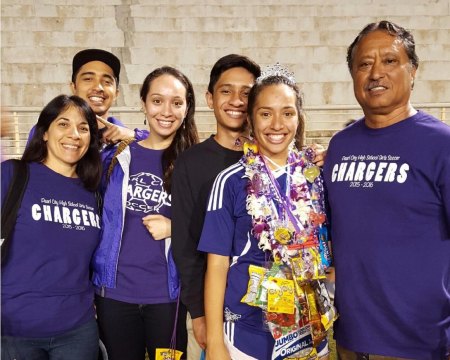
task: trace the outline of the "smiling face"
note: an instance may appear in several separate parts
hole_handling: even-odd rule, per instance
[[[287,160],[290,142],[292,142],[296,133],[299,121],[299,116],[296,105],[296,95],[293,89],[287,85],[283,84],[275,84],[264,87],[257,96],[253,110],[252,115],[253,132],[258,144],[259,151],[279,165],[285,165]]]
[[[88,149],[91,137],[88,123],[79,110],[71,106],[60,114],[50,125],[48,129],[44,134],[43,138],[46,143],[47,149],[47,156],[43,163],[53,170],[63,175],[68,176],[74,175],[78,161],[84,156]]]
[[[353,79],[355,97],[363,109],[369,123],[375,117],[380,116],[386,119],[385,126],[404,119],[403,114],[408,112],[411,93],[416,69],[411,63],[401,41],[387,32],[378,30],[368,34],[359,42],[354,51],[351,74]]]
[[[77,73],[75,83],[71,82],[71,86],[73,94],[79,96],[88,102],[93,111],[98,115],[106,118],[108,115],[108,111],[115,101],[118,95],[117,83],[112,69],[106,64],[100,61],[92,61],[83,65]],[[104,127],[104,124],[98,123],[99,128]]]
[[[206,92],[206,98],[209,108],[213,109],[217,123],[217,133],[224,131],[241,132],[246,125],[248,94],[255,81],[254,75],[244,68],[240,67],[236,67],[227,70],[222,73],[215,85],[213,94]]]
[[[158,148],[165,148],[169,146],[173,139],[177,130],[182,124],[184,118],[187,112],[186,89],[182,82],[173,76],[168,74],[164,74],[152,80],[149,90],[144,101],[141,102],[148,121],[150,130],[150,134],[148,139],[152,142],[152,145],[158,145]]]

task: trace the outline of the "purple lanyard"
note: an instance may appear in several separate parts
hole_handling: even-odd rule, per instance
[[[263,155],[261,155],[265,169],[269,177],[269,178],[275,189],[275,192],[283,208],[286,212],[290,220],[294,227],[297,234],[299,234],[304,228],[300,222],[298,218],[296,218],[292,212],[292,204],[289,197],[282,193],[280,186],[277,180],[274,178],[272,173],[265,160]],[[290,181],[288,181],[287,185],[287,189],[290,193]],[[290,172],[290,165],[287,174],[287,180],[289,180]]]

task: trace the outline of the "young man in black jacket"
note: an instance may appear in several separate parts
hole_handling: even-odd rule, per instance
[[[186,306],[192,318],[192,327],[195,338],[200,347],[204,349],[206,345],[206,326],[204,308],[204,277],[206,270],[206,257],[204,253],[197,251],[198,244],[203,226],[209,192],[216,177],[221,171],[238,161],[242,155],[242,138],[248,136],[247,117],[247,100],[248,94],[256,79],[260,74],[260,67],[254,62],[245,56],[230,54],[219,59],[212,68],[206,98],[207,104],[214,112],[217,124],[217,133],[199,144],[192,147],[180,155],[176,163],[172,182],[172,245],[174,258],[178,268],[181,280],[181,300]]]

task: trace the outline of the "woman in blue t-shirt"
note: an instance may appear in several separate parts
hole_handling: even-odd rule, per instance
[[[42,111],[39,117],[35,132],[21,159],[27,164],[29,177],[17,215],[17,220],[11,235],[8,240],[7,250],[2,246],[2,291],[1,306],[2,340],[1,359],[33,359],[96,360],[98,355],[98,333],[94,312],[94,290],[89,278],[90,260],[98,242],[100,223],[95,192],[100,181],[101,169],[95,114],[84,100],[76,96],[60,95],[52,100]],[[2,178],[2,207],[14,174],[14,162],[10,160],[1,164]]]
[[[316,154],[312,148],[303,149],[304,119],[301,96],[292,74],[277,64],[262,72],[249,94],[248,115],[255,142],[244,144],[244,155],[238,163],[229,167],[217,176],[210,195],[206,217],[198,249],[208,253],[205,287],[205,310],[207,329],[207,359],[276,360],[290,358],[327,359],[327,333],[336,315],[325,286],[326,270],[331,261],[327,241],[327,226],[321,170],[313,163]]]
[[[102,184],[104,199],[101,240],[93,261],[94,269],[93,280],[96,287],[96,304],[101,338],[105,344],[110,360],[144,360],[146,350],[150,359],[154,359],[157,349],[173,348],[185,352],[187,339],[185,309],[178,309],[179,282],[170,247],[171,225],[171,198],[170,193],[172,172],[175,160],[180,153],[198,141],[197,131],[194,120],[195,102],[193,87],[188,78],[179,71],[171,67],[166,66],[152,71],[145,79],[140,92],[142,108],[149,125],[150,133],[147,139],[137,142],[131,140],[120,143],[114,152],[104,152],[104,174]]]

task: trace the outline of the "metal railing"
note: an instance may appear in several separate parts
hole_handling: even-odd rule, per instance
[[[319,143],[327,146],[329,141],[333,134],[342,129],[348,120],[362,117],[362,113],[361,108],[357,105],[339,105],[335,106],[313,106],[305,108],[306,118],[306,143]],[[32,127],[36,122],[40,112],[43,109],[35,107],[9,107],[7,116],[3,116],[2,121],[9,121],[9,135],[2,137],[1,141],[2,153],[3,159],[14,158],[20,157],[26,145],[29,132]],[[147,128],[143,123],[144,117],[139,107],[115,107],[111,109],[110,115],[117,117],[127,126],[131,128]],[[205,139],[216,131],[216,124],[213,111],[206,107],[199,107],[196,111],[196,122],[200,138]],[[442,121],[450,125],[450,103],[428,103],[424,104],[414,104],[415,108],[423,110],[431,114]]]

